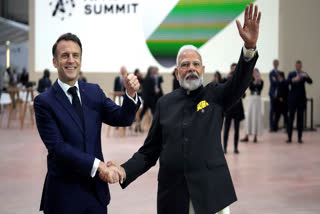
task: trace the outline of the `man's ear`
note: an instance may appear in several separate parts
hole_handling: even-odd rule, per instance
[[[179,80],[178,69],[176,67],[174,70],[176,79]]]
[[[56,58],[54,56],[52,61],[55,68],[57,68],[58,67]]]

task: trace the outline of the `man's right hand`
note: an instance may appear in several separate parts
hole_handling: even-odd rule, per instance
[[[117,163],[112,161],[108,161],[107,163],[107,167],[116,167],[119,171],[120,172],[119,177],[119,181],[122,185],[123,182],[126,178],[126,173],[123,167],[122,167],[118,164]]]
[[[297,82],[301,80],[299,79],[301,79],[299,75],[295,76],[297,77],[292,78],[293,83],[294,82]]]
[[[120,171],[117,167],[113,165],[107,166],[104,162],[100,161],[98,168],[99,173],[99,177],[104,181],[110,183],[108,184],[112,184],[118,182],[119,180],[123,181],[122,173]]]

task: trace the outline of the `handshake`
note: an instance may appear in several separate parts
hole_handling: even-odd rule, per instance
[[[98,168],[99,176],[102,180],[109,183],[109,184],[113,184],[119,182],[122,184],[126,177],[126,174],[124,168],[117,164],[111,161],[109,161],[106,163],[100,161]]]

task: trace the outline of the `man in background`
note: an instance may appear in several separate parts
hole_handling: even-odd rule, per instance
[[[306,107],[306,103],[307,99],[306,96],[305,83],[312,84],[312,80],[306,72],[302,71],[302,62],[299,60],[297,60],[295,66],[295,70],[289,73],[288,76],[287,81],[290,87],[289,92],[288,103],[289,115],[288,130],[287,128],[288,134],[288,138],[287,143],[291,143],[292,139],[292,135],[293,123],[295,118],[295,114],[297,111],[297,121],[298,139],[298,143],[303,143],[302,136],[303,129],[304,113]]]
[[[225,112],[224,129],[223,139],[224,151],[225,155],[227,153],[227,149],[229,133],[230,128],[232,120],[233,120],[234,126],[234,152],[235,154],[239,154],[238,146],[239,136],[240,122],[245,118],[243,105],[241,97],[234,105]],[[232,63],[230,67],[230,72],[229,72],[227,77],[222,80],[222,84],[228,81],[228,79],[230,79],[234,73],[237,65],[236,63]]]
[[[270,133],[276,131],[275,116],[277,97],[278,78],[278,72],[279,60],[275,59],[273,62],[273,69],[270,71],[269,76],[270,86],[269,90],[270,104],[269,124]]]
[[[114,83],[114,91],[117,92],[121,92],[125,91],[124,82],[124,75],[125,77],[128,73],[126,67],[122,66],[120,70],[120,75],[115,78]]]

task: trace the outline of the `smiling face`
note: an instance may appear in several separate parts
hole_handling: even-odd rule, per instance
[[[203,79],[204,67],[202,63],[201,57],[197,51],[193,50],[187,50],[189,49],[185,50],[179,55],[178,60],[178,65],[176,69],[175,70],[176,77],[182,87],[188,90],[194,90],[201,86]]]
[[[58,72],[58,76],[61,81],[71,86],[73,86],[78,79],[80,70],[81,68],[81,51],[80,47],[76,42],[72,41],[61,40],[57,45],[56,50],[56,54],[54,58],[53,59],[53,64],[55,68],[57,68]]]

